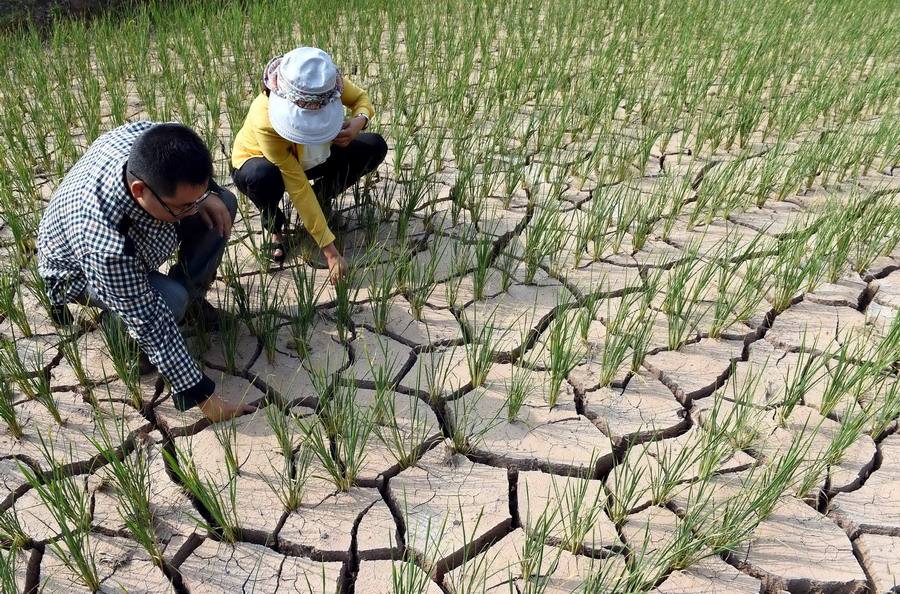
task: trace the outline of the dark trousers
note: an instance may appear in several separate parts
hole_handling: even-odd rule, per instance
[[[308,179],[313,180],[312,187],[325,214],[329,218],[334,199],[363,176],[372,171],[384,160],[387,150],[386,142],[379,134],[362,132],[346,148],[332,145],[329,158],[324,162],[306,171]],[[241,168],[231,173],[237,188],[250,199],[259,210],[263,227],[279,234],[283,230],[286,222],[281,203],[285,190],[284,182],[279,168],[262,156],[248,159]]]

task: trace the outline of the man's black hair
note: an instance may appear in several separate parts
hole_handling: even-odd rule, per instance
[[[205,185],[212,176],[213,170],[211,156],[206,146],[198,135],[189,127],[176,123],[156,124],[139,136],[132,146],[129,155],[127,167],[128,173],[144,181],[154,191],[160,193],[162,197],[171,197],[175,195],[178,184]]]

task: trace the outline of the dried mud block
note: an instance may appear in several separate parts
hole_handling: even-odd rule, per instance
[[[559,276],[565,279],[567,284],[584,295],[599,292],[617,294],[628,289],[639,288],[642,283],[638,270],[634,267],[619,266],[614,264],[601,261],[592,261],[558,271]]]
[[[347,348],[335,340],[327,329],[334,327],[328,323],[322,322],[315,325],[310,336],[310,355],[302,360],[289,345],[293,343],[289,327],[282,327],[279,331],[277,349],[272,362],[263,351],[250,368],[249,373],[261,379],[266,385],[276,390],[287,402],[316,395],[310,376],[310,370],[330,374],[345,367],[349,360]]]
[[[873,301],[878,304],[896,310],[900,309],[900,270],[897,270],[885,277],[872,282],[877,291],[874,296]]]
[[[357,529],[357,551],[361,559],[383,559],[390,558],[398,548],[397,526],[394,518],[388,506],[383,500],[379,500],[368,508],[364,513]]]
[[[234,344],[233,360],[234,370],[244,370],[254,362],[259,348],[259,341],[251,332],[244,322],[238,322]],[[222,368],[228,368],[228,359],[226,355],[226,349],[223,344],[226,339],[219,333],[210,333],[208,338],[210,347],[202,356],[204,361],[212,365]]]
[[[861,534],[855,542],[861,561],[872,581],[875,594],[891,594],[900,591],[900,537],[868,534]]]
[[[475,303],[465,309],[460,317],[473,329],[473,334],[477,336],[485,325],[493,327],[493,347],[495,351],[507,352],[519,346],[522,338],[561,302],[571,301],[572,297],[561,285],[539,286],[514,284],[510,286],[508,291],[496,297]]]
[[[405,561],[363,561],[360,565],[359,572],[356,578],[357,591],[373,594],[394,594],[398,592],[407,592],[419,594],[441,594],[442,590],[438,586],[422,569],[412,563]]]
[[[508,365],[494,365],[484,385],[447,404],[446,409],[449,422],[469,437],[471,445],[495,465],[514,465],[523,469],[539,469],[563,473],[593,472],[592,466],[607,468],[611,462],[612,450],[610,440],[585,417],[576,412],[572,388],[563,382],[556,406],[549,406],[550,393],[548,373],[530,371],[524,403],[513,422],[508,421],[507,395],[513,372]]]
[[[84,550],[90,550],[93,556],[97,572],[97,577],[101,583],[100,593],[136,592],[174,592],[173,587],[160,569],[154,565],[141,547],[135,541],[96,534],[90,534]],[[57,552],[47,546],[41,564],[40,573],[42,590],[50,592],[91,592],[81,581],[79,577],[57,556]]]
[[[189,591],[198,594],[232,594],[236,592],[282,592],[312,594],[337,594],[342,563],[337,562],[322,562],[299,557],[285,556],[261,546],[243,543],[229,544],[206,539],[178,568]]]
[[[632,376],[624,389],[616,388],[602,388],[584,395],[584,413],[617,444],[645,440],[658,436],[670,436],[687,427],[688,421],[683,407],[675,398],[671,390],[650,374],[644,371]]]
[[[900,310],[895,308],[872,302],[866,310],[865,314],[867,323],[871,324],[875,328],[876,334],[882,337],[889,332],[891,325],[894,321]]]
[[[805,294],[804,300],[821,305],[850,307],[854,309],[858,307],[868,285],[856,273],[848,273],[833,283],[824,283],[816,287],[814,291]]]
[[[680,258],[683,254],[682,250],[695,245],[702,256],[720,249],[727,242],[731,251],[742,252],[753,245],[755,251],[763,251],[775,245],[775,240],[764,237],[759,239],[759,232],[753,229],[734,222],[717,220],[707,225],[697,224],[692,228],[688,228],[686,217],[681,216],[674,224],[669,236],[669,242],[679,248]]]
[[[836,349],[844,341],[859,333],[865,327],[865,316],[857,310],[846,307],[823,305],[804,301],[792,306],[777,316],[765,338],[776,347],[789,351],[802,349],[821,352]]]
[[[19,466],[20,462],[13,458],[0,459],[0,505],[12,494],[23,488],[28,483],[24,475],[23,475]]]
[[[364,328],[358,328],[356,334],[356,338],[351,343],[354,355],[354,362],[343,374],[356,380],[375,381],[379,377],[394,379],[402,370],[409,359],[411,348],[386,336],[377,334]]]
[[[201,477],[205,477],[221,488],[228,484],[230,476],[224,440],[233,449],[238,465],[238,474],[236,478],[236,514],[239,527],[270,532],[274,530],[283,512],[281,501],[270,485],[278,480],[276,473],[283,470],[284,458],[277,438],[266,417],[265,411],[261,409],[251,414],[234,419],[234,435],[229,434],[228,422],[208,427],[193,435],[175,438],[175,446],[189,453]],[[227,499],[227,489],[223,496]]]
[[[425,351],[417,353],[412,366],[400,379],[399,385],[410,389],[428,394],[431,398],[446,397],[471,384],[472,380],[467,359],[467,347],[463,345]]]
[[[762,208],[754,206],[729,216],[729,220],[759,232],[774,236],[779,236],[791,230],[804,221],[809,216],[807,212],[799,206],[791,202],[775,201],[770,201]]]
[[[547,474],[539,471],[519,472],[517,491],[519,510],[522,522],[527,532],[541,522],[541,518],[550,519],[552,525],[547,535],[569,546],[582,546],[585,550],[597,553],[604,549],[621,545],[615,526],[605,513],[604,508],[608,496],[601,481]],[[585,523],[584,527],[574,524],[576,520]]]
[[[352,535],[357,519],[382,500],[376,489],[354,488],[347,492],[336,492],[328,485],[320,484],[311,487],[304,497],[304,501],[298,509],[289,514],[278,535],[282,550],[292,551],[296,554],[307,554],[311,551],[327,558],[349,560],[351,552]],[[394,531],[386,530],[379,534],[368,532],[364,536],[367,549],[389,550],[395,537]]]
[[[879,446],[882,458],[882,465],[869,476],[864,485],[855,491],[839,494],[832,499],[829,514],[833,518],[852,536],[860,532],[889,535],[900,538],[900,435],[895,434],[884,439]]]
[[[815,409],[800,405],[790,412],[784,427],[778,427],[774,420],[767,420],[760,426],[763,437],[759,442],[758,451],[765,460],[772,460],[789,449],[796,438],[808,440],[808,450],[800,471],[809,470],[815,462],[823,457],[832,443],[839,435],[841,424],[829,418],[823,417]],[[863,433],[843,452],[838,463],[829,467],[830,491],[835,492],[851,490],[857,487],[874,463],[877,448],[869,435]]]
[[[122,402],[104,402],[96,409],[84,401],[82,396],[73,392],[55,392],[54,397],[64,424],[58,425],[43,405],[35,401],[26,401],[16,406],[17,417],[24,433],[21,439],[16,439],[6,431],[0,431],[0,456],[25,456],[43,467],[47,466],[43,453],[42,439],[54,459],[61,463],[85,462],[98,455],[97,449],[91,444],[89,438],[100,439],[98,423],[102,423],[114,445],[118,445],[118,424],[122,424],[125,436],[139,429],[148,427],[147,421],[131,406]]]
[[[506,594],[512,591],[526,591],[538,587],[543,593],[566,594],[577,591],[594,575],[594,587],[588,591],[600,593],[613,593],[612,585],[626,572],[624,558],[617,555],[598,560],[572,554],[559,548],[528,543],[528,538],[522,529],[517,529],[462,565],[447,573],[442,580],[450,593],[461,594],[475,590],[487,594]],[[528,573],[533,576],[530,580],[525,578]]]
[[[449,310],[440,310],[425,306],[422,310],[420,319],[414,318],[410,303],[402,296],[395,296],[389,301],[386,325],[386,333],[401,339],[405,342],[415,346],[425,346],[437,343],[444,343],[462,338],[461,330],[456,319]],[[355,316],[355,323],[374,329],[375,324],[371,309],[367,307],[359,314]]]
[[[687,403],[696,398],[702,398],[712,393],[717,386],[727,375],[733,362],[740,358],[743,348],[743,341],[703,339],[698,342],[681,347],[678,351],[663,351],[647,357],[644,362],[644,366],[658,377],[660,381],[671,389],[680,402]]]
[[[779,588],[794,592],[817,592],[854,593],[866,591],[866,578],[853,553],[852,546],[846,535],[838,526],[798,499],[788,498],[779,503],[769,517],[762,521],[748,541],[738,546],[733,555],[739,568],[762,580],[770,588]]]
[[[475,463],[460,455],[454,454],[440,445],[426,453],[416,466],[403,471],[389,482],[389,490],[393,508],[402,515],[406,528],[405,542],[407,546],[431,559],[441,559],[461,550],[464,546],[508,528],[511,523],[509,504],[509,485],[506,470]]]
[[[374,481],[379,474],[385,473],[397,467],[406,456],[422,446],[428,440],[440,435],[441,429],[433,410],[415,395],[388,391],[379,399],[376,390],[357,389],[354,401],[363,411],[363,415],[374,424],[367,443],[365,459],[358,479],[364,481]]]
[[[739,571],[716,556],[709,556],[685,569],[672,572],[653,592],[657,594],[693,594],[697,593],[712,594],[758,594],[761,590],[761,582],[757,579]]]
[[[145,455],[149,465],[149,499],[154,519],[154,526],[157,537],[170,556],[177,550],[177,546],[197,530],[196,520],[197,512],[182,489],[170,479],[167,473],[161,449],[155,444],[146,446]],[[107,530],[125,533],[127,528],[118,510],[119,504],[114,479],[102,467],[97,474],[104,479],[101,487],[94,492],[94,508],[92,524]],[[173,542],[174,550],[169,550],[168,544]],[[131,457],[137,456],[132,452]]]

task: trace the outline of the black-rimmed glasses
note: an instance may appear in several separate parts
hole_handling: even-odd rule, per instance
[[[129,175],[143,183],[151,192],[160,204],[166,211],[170,215],[174,218],[178,218],[199,208],[200,205],[212,195],[217,193],[213,190],[207,190],[200,198],[177,210],[171,209],[162,199],[159,194],[144,180],[129,171]]]

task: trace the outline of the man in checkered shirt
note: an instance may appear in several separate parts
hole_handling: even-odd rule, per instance
[[[69,301],[99,307],[118,316],[146,356],[171,385],[175,405],[182,411],[198,404],[205,415],[215,422],[254,410],[247,405],[231,403],[215,395],[215,384],[198,367],[187,350],[177,324],[189,308],[201,315],[216,311],[203,298],[214,278],[238,207],[234,195],[213,182],[211,155],[197,134],[181,124],[138,122],[119,127],[98,138],[68,173],[55,192],[43,216],[38,235],[38,270],[45,280],[57,323],[70,323]],[[158,270],[181,244],[176,264],[164,275]]]

